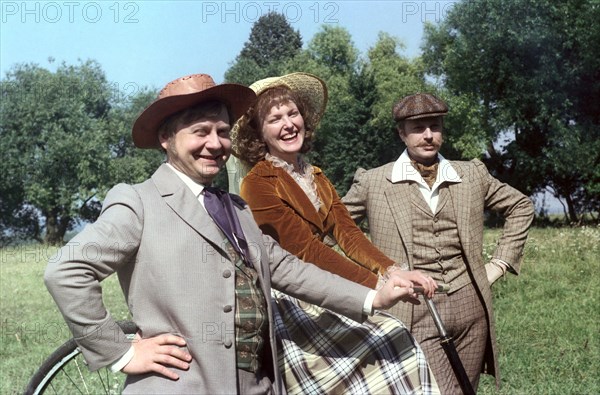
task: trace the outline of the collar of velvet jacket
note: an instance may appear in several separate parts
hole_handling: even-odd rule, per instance
[[[276,177],[275,190],[278,197],[284,201],[299,215],[304,219],[318,228],[320,233],[323,233],[325,229],[324,221],[331,208],[333,197],[327,191],[327,182],[320,168],[313,166],[314,178],[320,198],[323,203],[319,212],[317,212],[306,194],[291,176],[282,168],[274,166],[270,161],[262,160],[255,165],[250,172],[260,177]]]

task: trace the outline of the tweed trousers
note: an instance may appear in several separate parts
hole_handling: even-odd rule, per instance
[[[453,339],[460,358],[467,374],[475,391],[477,390],[482,365],[488,336],[488,324],[482,302],[472,283],[451,294],[436,294],[433,300],[448,333]],[[439,333],[425,303],[414,306],[412,332],[424,352],[437,381],[441,393],[447,395],[462,394],[462,391],[440,342]]]

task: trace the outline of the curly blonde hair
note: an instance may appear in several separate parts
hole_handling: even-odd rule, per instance
[[[243,161],[252,166],[264,159],[268,152],[268,147],[262,136],[262,126],[265,119],[272,107],[285,104],[291,102],[295,103],[305,123],[305,132],[304,141],[300,151],[302,153],[306,153],[310,151],[312,147],[312,143],[315,126],[314,117],[309,116],[306,112],[308,107],[300,95],[294,91],[284,86],[278,86],[273,88],[268,89],[259,95],[255,103],[238,122],[236,126],[237,130],[235,135],[234,150],[234,154]]]

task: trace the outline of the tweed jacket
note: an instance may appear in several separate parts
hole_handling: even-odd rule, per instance
[[[313,166],[314,181],[322,204],[318,213],[304,191],[283,168],[275,166],[268,160],[263,160],[255,165],[244,179],[241,188],[241,195],[248,203],[256,221],[265,234],[270,235],[279,242],[282,247],[306,261],[312,262],[324,269],[374,289],[377,283],[376,273],[395,263],[372,245],[353,221],[332,184],[318,167]],[[335,251],[322,240],[328,235],[333,236],[349,259]]]
[[[482,254],[483,249],[484,209],[489,209],[501,213],[505,219],[503,233],[492,256],[510,264],[512,273],[518,274],[528,231],[534,216],[533,204],[530,199],[515,189],[491,176],[482,162],[478,160],[468,162],[450,161],[463,182],[449,184],[448,189],[457,223],[459,237],[468,271],[472,281],[476,287],[486,309],[490,335],[485,355],[484,372],[494,374],[498,379],[497,350],[491,291],[487,277]],[[413,237],[410,196],[417,188],[409,182],[391,183],[391,176],[394,163],[390,163],[368,171],[361,169],[357,170],[352,187],[342,200],[348,209],[353,219],[358,222],[368,218],[372,242],[394,261],[407,263],[413,269]],[[395,306],[390,311],[412,328],[412,305],[403,303]]]
[[[107,194],[100,217],[94,224],[89,225],[60,251],[60,258],[49,263],[45,275],[45,281],[74,335],[90,368],[94,370],[115,363],[131,346],[103,304],[100,282],[116,271],[134,322],[143,338],[169,333],[182,336],[193,359],[188,371],[178,370],[179,380],[173,381],[156,374],[135,375],[127,377],[125,393],[199,393],[203,394],[236,393],[236,367],[234,313],[235,300],[234,261],[228,254],[224,237],[192,192],[166,165],[162,165],[149,180],[135,186],[119,184]],[[238,204],[236,211],[249,245],[250,257],[258,274],[263,293],[270,296],[271,286],[300,299],[326,307],[356,320],[363,320],[363,305],[369,289],[321,270],[313,265],[305,263],[281,248],[271,237],[263,235],[245,205]],[[268,355],[264,365],[272,372],[274,390],[279,393],[285,392],[278,369],[271,300],[267,298],[269,324]]]

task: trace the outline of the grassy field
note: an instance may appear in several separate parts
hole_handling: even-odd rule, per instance
[[[479,394],[600,394],[600,228],[532,229],[520,277],[508,276],[494,285],[496,316],[500,349],[500,365],[502,376],[502,388],[497,390],[490,376],[484,376],[479,389]],[[70,336],[59,312],[43,285],[42,276],[47,260],[56,258],[56,249],[39,245],[0,249],[0,302],[2,342],[0,352],[0,394],[17,394],[22,392],[29,378],[47,355]],[[124,301],[115,278],[110,278],[104,285],[105,302],[116,319],[127,319],[127,314]],[[492,253],[499,231],[489,229],[486,233],[485,255]]]

